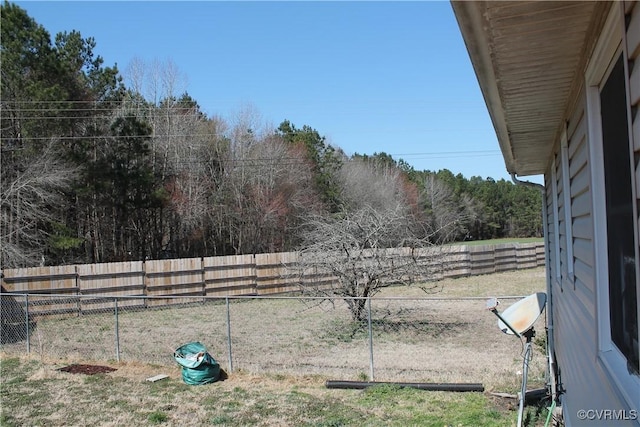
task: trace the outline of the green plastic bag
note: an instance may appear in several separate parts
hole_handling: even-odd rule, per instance
[[[182,368],[182,378],[186,384],[195,385],[207,384],[217,381],[220,376],[220,367],[217,361],[209,354],[204,346],[199,342],[192,342],[183,345],[176,349],[173,356],[176,361]]]

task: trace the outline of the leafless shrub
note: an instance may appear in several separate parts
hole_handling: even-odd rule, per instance
[[[353,212],[345,212],[337,218],[315,217],[308,224],[309,231],[306,236],[306,245],[300,252],[300,261],[297,267],[303,292],[310,295],[333,297],[338,296],[343,297],[351,312],[353,320],[360,321],[364,319],[366,314],[365,308],[366,298],[376,295],[381,289],[394,285],[403,284],[407,285],[422,282],[429,276],[429,268],[433,267],[437,250],[431,249],[427,238],[419,237],[406,214],[406,208],[399,202],[387,209],[376,209],[366,205]]]

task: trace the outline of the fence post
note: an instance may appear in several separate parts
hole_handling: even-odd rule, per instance
[[[374,381],[374,366],[373,343],[372,325],[371,304],[371,297],[367,297],[367,302],[368,324],[369,347],[370,365],[370,381]]]
[[[30,328],[29,309],[28,294],[25,294],[25,325],[26,337],[27,353],[30,353]]]
[[[206,294],[207,296],[206,287],[206,277],[205,264],[204,257],[200,257],[201,272],[202,290],[202,294],[203,298],[202,300],[203,304],[206,303]]]
[[[230,311],[229,296],[225,297],[226,305],[226,312],[227,330],[228,352],[228,361],[229,371],[233,373],[233,368],[232,347],[231,330]]]
[[[114,303],[115,325],[115,344],[116,356],[116,360],[119,364],[120,360],[120,355],[119,334],[119,327],[118,306],[118,299],[114,297]]]

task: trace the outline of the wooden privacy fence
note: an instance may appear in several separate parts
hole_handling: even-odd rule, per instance
[[[209,296],[270,295],[299,291],[299,277],[293,274],[291,267],[295,267],[299,256],[297,252],[282,253],[125,262],[8,269],[2,271],[2,292],[29,294],[89,295],[100,297],[92,301],[96,310],[108,303],[101,297],[144,296],[160,297],[146,300],[147,305],[165,305],[171,301],[161,296]],[[477,275],[519,269],[532,268],[545,265],[544,243],[484,245],[456,245],[437,248],[437,257],[428,257],[429,270],[429,280]],[[42,298],[40,313],[65,312],[76,309],[77,300],[69,299],[69,303],[56,299],[55,307],[46,307],[54,300]],[[334,279],[327,273],[310,272],[301,280],[328,283]],[[145,299],[132,298],[121,303],[126,306],[145,305]],[[30,299],[38,306],[36,296]],[[83,305],[82,310],[91,309]]]

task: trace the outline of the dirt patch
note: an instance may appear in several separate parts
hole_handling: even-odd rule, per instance
[[[58,371],[76,374],[92,375],[113,372],[117,369],[106,366],[95,365],[81,364],[73,364],[68,366],[58,369]]]

